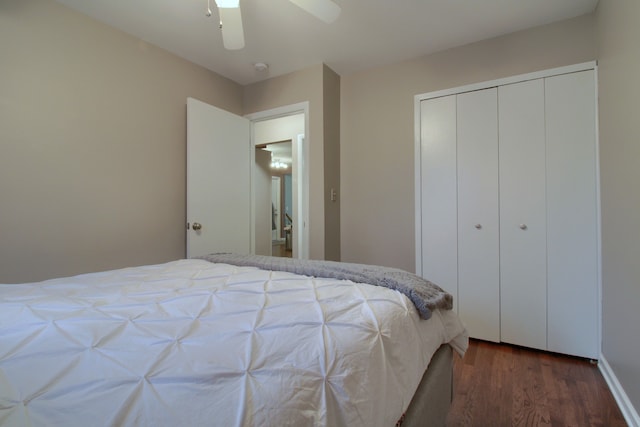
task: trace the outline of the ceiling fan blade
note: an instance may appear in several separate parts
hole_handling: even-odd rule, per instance
[[[341,12],[341,7],[331,0],[290,0],[290,1],[309,13],[313,15],[324,22],[329,24],[334,22],[337,19]]]
[[[219,13],[224,47],[229,50],[235,50],[242,49],[245,45],[242,21],[240,7],[234,7],[230,8],[224,7],[218,7]]]

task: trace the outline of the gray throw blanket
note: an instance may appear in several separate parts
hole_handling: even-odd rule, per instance
[[[221,263],[239,266],[251,266],[266,270],[284,271],[307,276],[337,279],[386,287],[400,292],[408,297],[414,303],[422,319],[429,319],[433,309],[452,309],[452,296],[433,283],[414,274],[398,269],[379,266],[329,261],[307,260],[254,255],[246,255],[227,253],[214,253],[199,258],[215,263]]]

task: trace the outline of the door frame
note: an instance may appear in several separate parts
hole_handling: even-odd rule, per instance
[[[297,253],[293,256],[302,259],[309,259],[309,145],[310,141],[309,134],[309,101],[284,106],[249,114],[243,116],[250,120],[251,152],[251,192],[250,196],[252,201],[250,218],[251,236],[255,236],[255,222],[256,218],[255,205],[255,188],[253,184],[255,161],[255,140],[254,123],[299,114],[304,114],[304,137],[298,137],[297,141],[293,140],[292,143],[294,150],[293,162],[296,173],[292,178],[297,182],[296,189],[298,202],[293,217],[294,224],[298,224],[299,231],[296,233]],[[255,238],[251,238],[251,253],[255,253]]]

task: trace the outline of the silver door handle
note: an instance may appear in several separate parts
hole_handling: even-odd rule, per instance
[[[196,222],[195,221],[192,225],[192,229],[195,231],[198,231],[202,229],[202,225],[200,223]]]
[[[528,228],[526,224],[520,224],[519,227],[522,230],[526,230]]]

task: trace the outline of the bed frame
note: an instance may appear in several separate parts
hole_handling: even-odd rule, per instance
[[[453,351],[449,345],[445,344],[440,347],[434,355],[402,420],[398,422],[397,427],[427,427],[445,426],[453,395]]]

